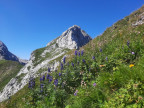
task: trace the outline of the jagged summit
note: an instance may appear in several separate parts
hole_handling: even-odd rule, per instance
[[[21,64],[25,64],[27,62],[26,59],[23,63],[23,60],[18,58],[18,57],[13,54],[10,52],[9,51],[6,45],[1,41],[0,42],[0,60],[8,60],[17,61],[21,63]]]
[[[61,47],[71,49],[79,49],[79,47],[81,47],[86,44],[91,40],[93,39],[83,30],[78,26],[76,25],[71,26],[73,27],[68,28],[68,30],[66,30],[66,31],[62,33],[63,34],[58,37],[60,38],[57,38],[56,42],[59,47]],[[49,43],[48,42],[47,46],[51,45]]]

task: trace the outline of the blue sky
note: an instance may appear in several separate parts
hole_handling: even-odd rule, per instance
[[[123,18],[139,8],[144,4],[144,0],[0,0],[0,40],[4,42],[7,46],[9,50],[10,51],[19,57],[25,59],[29,59],[31,52],[36,49],[46,46],[46,44],[60,35],[66,30],[73,25],[78,25],[84,30],[93,38],[100,34],[104,32],[105,29],[113,24],[119,20]]]

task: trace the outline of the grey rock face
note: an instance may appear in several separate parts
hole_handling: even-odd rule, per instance
[[[89,42],[92,38],[78,26],[75,25],[71,27],[60,36],[56,39],[47,44],[44,51],[41,54],[39,59],[37,60],[39,61],[44,58],[46,59],[45,60],[36,65],[34,65],[34,62],[36,59],[34,52],[32,52],[30,59],[26,65],[21,69],[15,78],[11,79],[11,80],[5,87],[0,95],[0,102],[4,101],[4,100],[8,99],[9,96],[13,95],[19,91],[21,89],[27,84],[30,77],[31,76],[36,77],[40,74],[38,73],[40,69],[46,69],[49,67],[50,67],[52,71],[56,70],[60,63],[56,60],[61,56],[69,56],[64,54],[71,49],[77,49],[82,46]],[[21,76],[23,76],[21,81],[19,82],[17,78]],[[47,53],[48,54],[50,54],[50,56],[47,57]],[[41,73],[45,73],[48,71],[44,71]],[[47,58],[45,58],[46,56]]]
[[[2,59],[7,60],[17,61],[20,62],[22,64],[26,64],[27,62],[27,60],[24,60],[20,59],[16,56],[10,52],[9,53],[8,49],[5,44],[1,41],[0,42],[0,60],[4,60]]]
[[[91,40],[93,39],[83,30],[81,30],[81,28],[79,26],[75,25],[69,28],[69,29],[62,33],[62,34],[56,41],[57,45],[60,47],[62,47],[70,49],[79,49],[79,47],[81,47],[86,44]],[[47,45],[49,45],[48,43]]]

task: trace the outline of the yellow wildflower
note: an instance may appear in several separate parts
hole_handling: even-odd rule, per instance
[[[100,65],[100,67],[104,67],[106,65]]]
[[[135,64],[130,64],[129,67],[133,67],[134,65]]]

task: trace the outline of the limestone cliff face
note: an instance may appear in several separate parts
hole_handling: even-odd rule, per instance
[[[70,49],[79,49],[77,48],[81,47],[87,43],[91,40],[93,39],[83,30],[81,30],[81,28],[79,26],[75,25],[69,28],[69,29],[62,33],[62,34],[56,41],[57,45],[60,47],[62,47]],[[49,45],[48,43],[47,47]]]
[[[47,44],[47,46],[43,48],[33,51],[31,55],[30,59],[26,65],[20,70],[16,77],[11,79],[11,80],[5,87],[0,95],[0,102],[4,101],[5,100],[10,96],[13,95],[25,86],[28,82],[30,76],[37,77],[40,73],[44,73],[47,72],[47,68],[50,67],[53,72],[59,65],[59,61],[56,59],[58,58],[65,55],[66,52],[72,49],[78,49],[93,39],[77,25],[74,25],[64,32],[63,32],[61,36]]]

